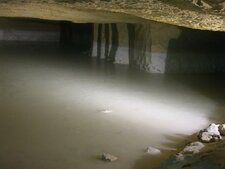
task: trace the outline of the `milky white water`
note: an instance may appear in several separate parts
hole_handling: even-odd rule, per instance
[[[82,59],[83,60],[73,59],[62,53],[43,53],[36,49],[25,53],[9,52],[1,52],[0,59],[0,131],[1,135],[0,142],[0,168],[5,169],[129,169],[150,169],[157,160],[144,153],[146,147],[151,146],[162,149],[174,149],[178,143],[182,142],[190,135],[209,124],[212,119],[223,116],[223,99],[219,87],[211,80],[202,75],[183,77],[178,77],[158,75],[152,75],[132,70],[123,65],[116,65]],[[110,153],[117,156],[119,160],[113,163],[102,162],[99,158],[103,152]]]

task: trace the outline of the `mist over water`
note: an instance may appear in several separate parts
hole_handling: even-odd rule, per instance
[[[0,127],[1,139],[0,164],[1,168],[23,169],[27,168],[38,169],[90,169],[136,169],[149,168],[156,162],[144,152],[146,147],[151,146],[165,150],[174,148],[188,137],[207,125],[212,121],[221,119],[225,113],[223,92],[224,76],[204,75],[153,75],[133,70],[124,65],[119,65],[97,61],[78,54],[60,52],[56,50],[57,46],[53,45],[52,50],[48,51],[33,47],[26,47],[24,51],[18,46],[14,48],[10,47],[0,51]],[[119,160],[113,163],[106,163],[98,159],[103,152],[111,153],[119,157]],[[111,113],[104,113],[104,110],[111,110]]]

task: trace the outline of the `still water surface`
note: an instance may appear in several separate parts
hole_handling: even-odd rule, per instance
[[[75,59],[76,55],[54,52],[41,52],[37,49],[14,52],[9,48],[0,53],[0,131],[1,135],[0,144],[0,168],[7,169],[132,169],[150,169],[158,162],[176,149],[178,144],[183,143],[191,135],[200,129],[206,126],[212,121],[222,121],[225,114],[224,97],[224,75],[218,75],[152,75],[130,69],[124,65],[115,65],[88,59]],[[99,158],[104,151],[118,156],[119,160],[113,163],[102,162]],[[145,149],[149,145],[163,150],[163,155],[155,157],[145,154]],[[104,113],[103,110],[113,110],[109,113]]]

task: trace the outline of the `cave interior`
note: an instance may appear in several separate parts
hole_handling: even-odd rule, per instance
[[[225,112],[225,75],[225,32],[221,31],[201,30],[150,21],[142,23],[76,23],[68,21],[60,21],[26,18],[18,18],[0,17],[0,93],[0,122],[2,126],[0,130],[4,137],[0,141],[4,146],[0,153],[0,166],[6,168],[22,169],[26,168],[37,169],[56,169],[69,168],[85,169],[89,168],[130,169],[145,169],[160,163],[174,152],[173,148],[182,143],[187,139],[192,139],[193,134],[211,122],[224,122]],[[98,156],[104,151],[117,155],[120,160],[110,165],[102,163]],[[163,156],[153,156],[143,155],[142,148],[150,146],[162,148]]]

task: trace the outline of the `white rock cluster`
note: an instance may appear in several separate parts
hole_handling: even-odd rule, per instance
[[[183,150],[176,154],[172,156],[172,163],[174,158],[175,162],[174,164],[181,164],[185,163],[188,159],[192,159],[189,157],[197,157],[193,155],[200,153],[200,154],[205,151],[206,153],[207,148],[207,144],[203,144],[222,140],[224,135],[225,138],[225,124],[218,124],[212,123],[206,128],[200,131],[198,134],[199,141],[192,142],[186,145],[183,149]],[[102,155],[102,159],[103,161],[112,162],[117,160],[119,158],[115,156],[107,153],[103,153]],[[160,155],[161,153],[162,152],[158,149],[150,146],[146,148],[146,153],[152,155]]]
[[[200,153],[200,151],[206,146],[202,143],[208,143],[222,140],[222,137],[225,136],[225,124],[218,124],[212,123],[206,128],[200,131],[198,135],[199,141],[193,142],[185,146],[185,148],[180,152],[175,155],[175,159],[178,161],[181,161],[185,159],[185,157],[195,154]]]
[[[217,124],[211,123],[213,124],[210,124],[207,128],[200,131],[198,135],[199,140],[202,142],[208,143],[211,142],[220,141],[225,134],[225,124]]]

